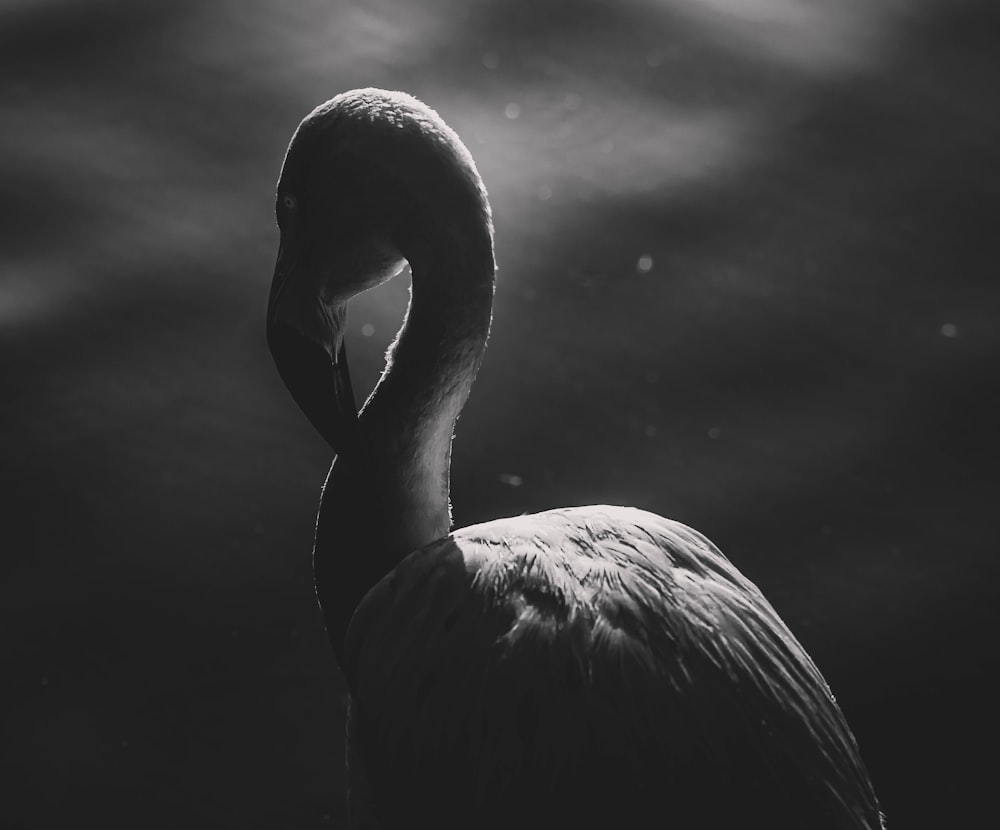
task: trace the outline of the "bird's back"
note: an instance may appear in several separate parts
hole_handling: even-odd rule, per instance
[[[821,674],[760,592],[704,536],[683,525],[640,510],[612,506],[555,510],[467,527],[410,555],[365,596],[350,625],[345,666],[352,696],[350,727],[355,778],[361,769],[383,827],[424,816],[439,826],[608,826],[660,814],[663,827],[879,828],[878,806],[853,737]]]

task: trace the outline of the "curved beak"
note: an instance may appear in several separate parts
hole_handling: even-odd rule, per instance
[[[346,305],[329,306],[324,303],[318,290],[320,274],[310,250],[283,238],[279,250],[268,304],[266,328],[268,346],[280,376],[296,402],[317,430],[337,453],[341,454],[351,445],[357,434],[358,414],[349,372],[344,341]]]

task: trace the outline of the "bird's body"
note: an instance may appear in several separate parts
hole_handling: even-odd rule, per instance
[[[820,672],[765,598],[704,536],[683,525],[637,509],[602,506],[567,508],[450,531],[449,474],[452,430],[479,367],[489,330],[494,271],[489,207],[475,165],[457,137],[434,112],[404,94],[362,90],[339,96],[310,114],[293,139],[278,188],[282,245],[268,312],[269,341],[281,374],[310,419],[339,454],[323,491],[314,556],[318,592],[332,646],[349,683],[349,803],[354,824],[502,827],[605,826],[637,822],[672,828],[879,828],[879,807],[853,737]],[[349,297],[396,274],[404,256],[414,270],[412,302],[379,384],[359,415],[354,406],[342,342],[343,317]]]
[[[561,793],[556,813],[536,825],[577,813],[603,814],[608,821],[648,813],[650,798],[670,793],[671,817],[712,827],[735,806],[731,820],[767,811],[769,827],[799,827],[803,807],[824,804],[830,823],[813,820],[809,827],[867,826],[859,814],[855,824],[837,823],[838,793],[864,789],[866,778],[850,733],[820,673],[761,593],[701,534],[677,522],[629,507],[588,506],[504,519],[462,529],[409,555],[365,596],[349,627],[346,665],[358,720],[362,720],[379,779],[411,809],[436,779],[458,782],[473,811],[480,793],[490,793],[506,827],[530,804],[545,803],[538,792],[524,793],[526,778],[542,791]],[[409,747],[419,747],[423,762],[406,755]],[[706,796],[734,798],[730,804],[711,803]],[[579,805],[568,802],[578,789]]]

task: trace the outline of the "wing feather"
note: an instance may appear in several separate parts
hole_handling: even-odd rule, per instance
[[[761,593],[703,535],[681,524],[632,508],[592,507],[557,510],[467,527],[412,554],[365,596],[351,623],[346,646],[354,724],[371,774],[393,793],[481,811],[485,802],[502,794],[503,816],[522,803],[559,792],[589,817],[640,807],[644,798],[670,798],[674,821],[684,815],[706,827],[758,812],[770,827],[880,827],[877,803],[850,731],[822,675]],[[719,796],[737,793],[738,810]]]

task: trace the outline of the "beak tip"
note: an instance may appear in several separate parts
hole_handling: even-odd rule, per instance
[[[341,453],[350,443],[356,430],[358,417],[343,341],[332,356],[328,347],[303,334],[298,328],[280,320],[268,319],[266,329],[268,347],[279,374],[293,398],[310,421],[336,452]]]

